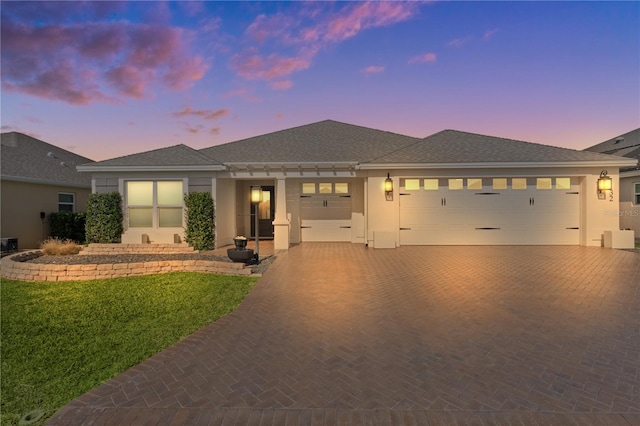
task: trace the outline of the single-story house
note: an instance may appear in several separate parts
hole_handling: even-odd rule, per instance
[[[620,227],[624,229],[634,229],[636,238],[640,238],[640,164],[634,166],[624,167],[620,168],[619,181],[619,209],[615,212],[620,218]],[[634,130],[585,149],[588,151],[627,157],[635,160],[640,161],[640,128]]]
[[[344,241],[382,248],[410,245],[602,245],[604,230],[619,230],[619,217],[608,213],[618,201],[619,169],[637,166],[634,159],[525,142],[446,129],[423,139],[327,120],[199,150],[179,145],[79,166],[78,171],[90,173],[94,193],[118,191],[123,196],[125,217],[123,243],[141,243],[143,233],[153,242],[173,242],[175,235],[183,235],[183,193],[207,190],[215,200],[216,246],[230,245],[235,235],[273,237],[275,249],[286,249],[292,244],[314,241]],[[251,188],[259,185],[262,196],[260,203],[251,203]],[[598,190],[603,169],[613,190]],[[255,230],[255,213],[259,220]]]
[[[77,165],[89,163],[91,160],[40,140],[18,132],[9,132],[0,134],[1,143],[0,147],[1,165],[0,179],[1,193],[1,234],[3,245],[10,249],[16,239],[18,248],[34,249],[49,236],[48,215],[53,212],[85,212],[87,199],[91,193],[91,177],[76,170]]]

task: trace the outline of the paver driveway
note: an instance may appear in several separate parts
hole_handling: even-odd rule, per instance
[[[306,243],[282,254],[236,311],[72,402],[50,420],[55,424],[346,424],[640,424],[640,255],[630,252],[584,247],[403,247],[393,250],[375,250],[352,244]]]

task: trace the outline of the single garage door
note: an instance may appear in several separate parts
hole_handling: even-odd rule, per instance
[[[541,177],[537,178],[490,178],[402,179],[400,191],[400,245],[579,245],[580,207],[579,178],[563,177]]]
[[[347,182],[311,182],[302,184],[300,200],[301,242],[349,242],[352,238],[351,226],[352,212],[352,204],[350,186]]]

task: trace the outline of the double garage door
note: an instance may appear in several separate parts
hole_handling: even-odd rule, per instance
[[[580,184],[578,178],[562,177],[545,177],[541,178],[517,178],[401,179],[400,198],[400,245],[578,245],[580,240]]]

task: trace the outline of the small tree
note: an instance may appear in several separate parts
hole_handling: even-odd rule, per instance
[[[50,236],[62,240],[72,240],[81,244],[85,242],[85,229],[86,213],[58,212],[54,212],[49,214],[48,219],[50,227]]]
[[[186,218],[185,239],[187,243],[197,250],[210,250],[214,248],[215,236],[215,223],[214,225],[215,210],[213,200],[211,196],[208,192],[191,192],[185,196]]]
[[[120,243],[123,229],[122,196],[117,192],[110,192],[112,193],[91,194],[87,202],[86,224],[85,228],[86,232],[86,239],[87,243]]]

